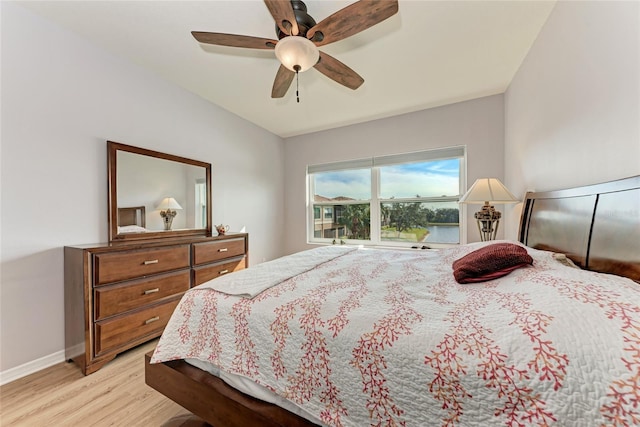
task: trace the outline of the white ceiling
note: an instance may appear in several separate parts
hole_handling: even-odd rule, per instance
[[[20,3],[25,7],[77,33],[109,51],[153,71],[164,78],[282,137],[287,137],[391,116],[504,92],[554,6],[555,1],[481,1],[438,1],[400,0],[398,14],[363,32],[320,49],[353,68],[366,82],[355,91],[345,88],[312,69],[300,75],[300,104],[295,101],[295,81],[283,99],[270,98],[272,83],[279,65],[272,51],[200,45],[191,35],[190,31],[208,31],[276,38],[273,19],[262,1],[211,1],[33,1]],[[308,13],[318,22],[353,1],[307,0]]]

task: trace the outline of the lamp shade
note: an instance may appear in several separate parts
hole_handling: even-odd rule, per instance
[[[296,66],[300,67],[298,71],[303,72],[314,66],[318,62],[319,56],[319,52],[314,43],[304,37],[298,36],[287,36],[280,40],[276,45],[275,50],[275,54],[279,61],[288,69],[292,71],[296,71]]]
[[[496,203],[516,203],[520,201],[496,178],[482,178],[476,180],[466,193],[459,199],[459,203],[475,204]]]
[[[165,197],[156,207],[156,209],[163,210],[169,210],[167,209],[176,210],[181,210],[182,208],[174,198],[170,197]]]

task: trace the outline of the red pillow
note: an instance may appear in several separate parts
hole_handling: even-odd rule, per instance
[[[524,247],[510,243],[498,243],[481,248],[472,252],[455,261],[452,266],[454,270],[453,274],[458,283],[476,283],[495,279],[506,275],[516,269],[524,266],[533,264],[533,260]]]

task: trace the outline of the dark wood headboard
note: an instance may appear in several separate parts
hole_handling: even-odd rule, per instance
[[[145,227],[146,217],[145,210],[145,206],[139,206],[133,207],[118,208],[118,226],[136,225],[141,227]]]
[[[544,192],[528,192],[525,197],[519,232],[519,240],[529,247],[563,253],[582,268],[627,277],[640,283],[640,175],[620,180],[564,190]]]

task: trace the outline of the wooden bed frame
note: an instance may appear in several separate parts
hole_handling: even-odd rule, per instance
[[[630,178],[606,183],[564,190],[527,194],[524,201],[518,239],[529,247],[563,253],[581,267],[590,270],[620,275],[640,282],[640,175]],[[218,378],[180,360],[150,365],[151,353],[145,357],[145,373],[146,383],[215,427],[242,427],[246,426],[283,427],[314,426],[314,424],[278,406],[253,398],[236,390]]]

